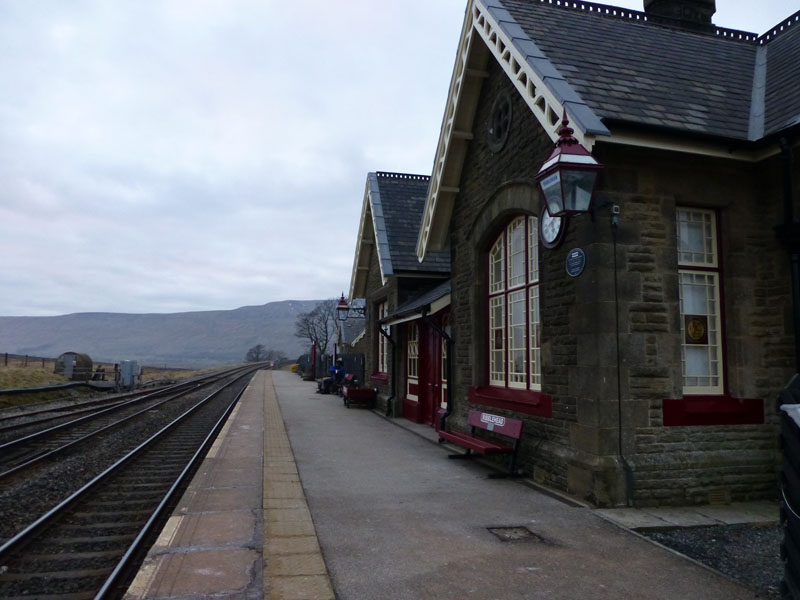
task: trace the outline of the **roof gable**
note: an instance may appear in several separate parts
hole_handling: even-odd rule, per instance
[[[364,298],[372,248],[376,250],[382,285],[386,283],[388,278],[404,273],[426,273],[445,274],[450,272],[449,252],[433,252],[423,261],[418,261],[415,254],[417,234],[430,178],[424,175],[383,172],[370,172],[367,177],[349,295],[351,299]]]
[[[445,244],[452,207],[459,190],[460,178],[487,61],[492,59],[501,65],[547,134],[555,141],[561,114],[565,109],[577,138],[589,151],[596,140],[709,154],[753,161],[764,157],[746,146],[779,128],[800,122],[800,98],[791,93],[800,70],[800,61],[792,60],[800,51],[800,11],[763,36],[711,26],[704,31],[680,29],[673,21],[636,11],[585,2],[557,2],[553,0],[470,0],[467,8],[416,249],[419,260]]]

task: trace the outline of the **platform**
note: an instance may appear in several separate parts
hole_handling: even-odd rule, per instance
[[[664,599],[702,597],[709,600],[753,599],[752,591],[627,531],[656,519],[677,525],[694,523],[698,518],[764,521],[773,515],[770,505],[730,505],[721,512],[672,509],[659,512],[630,509],[598,511],[522,480],[489,480],[486,467],[476,462],[450,461],[445,458],[452,449],[438,445],[433,429],[401,419],[386,419],[374,411],[346,410],[337,396],[315,394],[316,384],[284,371],[260,371],[253,380],[126,595],[127,600],[200,598],[366,600],[527,598]]]

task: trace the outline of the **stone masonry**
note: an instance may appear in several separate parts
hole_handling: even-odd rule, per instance
[[[746,500],[773,496],[778,457],[775,397],[793,371],[793,338],[787,258],[772,229],[781,219],[779,191],[757,173],[778,169],[776,158],[758,168],[746,163],[597,143],[592,153],[606,166],[596,199],[620,206],[621,220],[615,245],[607,207],[570,220],[564,244],[553,250],[540,247],[543,391],[553,397],[553,418],[506,413],[525,420],[521,467],[538,480],[579,495],[599,505],[621,505],[631,491],[638,505],[704,503],[711,498]],[[464,428],[470,387],[487,384],[486,295],[486,253],[493,237],[515,214],[539,215],[540,201],[533,176],[554,146],[496,63],[490,59],[473,124],[473,138],[466,156],[451,223],[453,333],[455,342],[452,428]],[[764,424],[663,426],[663,401],[682,398],[681,350],[675,215],[677,205],[718,209],[720,219],[723,321],[727,392],[734,406],[738,398],[759,399],[764,405]],[[505,146],[492,152],[487,134],[493,100],[503,92],[512,98],[511,128]],[[587,258],[586,270],[577,278],[568,277],[564,267],[566,253],[577,246],[583,249]],[[626,490],[623,461],[631,466],[634,487]]]

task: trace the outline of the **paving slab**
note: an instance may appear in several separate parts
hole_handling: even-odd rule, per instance
[[[271,372],[261,371],[253,378],[144,562],[140,571],[125,596],[126,600],[150,600],[216,598],[235,598],[245,600],[334,600],[334,594],[320,548],[271,380]]]
[[[314,382],[304,382],[291,373],[275,372],[273,381],[312,519],[337,600],[493,599],[522,598],[617,600],[624,597],[640,600],[673,600],[679,598],[702,598],[706,600],[735,600],[755,598],[752,591],[609,522],[590,508],[561,501],[515,480],[487,480],[488,469],[473,461],[447,461],[448,450],[368,410],[347,410],[336,396],[316,394]],[[489,530],[495,527],[519,527],[531,532],[527,537],[510,536],[513,541],[503,541]]]
[[[255,381],[262,384],[248,387],[220,433],[145,560],[138,574],[124,596],[126,600],[181,598],[239,598],[245,600],[256,600],[263,597],[263,514],[261,509],[263,450],[263,394],[264,380],[257,375]]]
[[[488,469],[477,461],[448,461],[446,455],[453,450],[436,444],[436,434],[430,427],[381,416],[373,410],[346,410],[338,397],[315,394],[316,384],[283,372],[260,372],[253,380],[158,539],[126,596],[126,600],[237,598],[245,600],[476,599],[534,598],[653,599],[693,598],[736,600],[755,597],[750,590],[633,534],[628,529],[749,522],[769,523],[777,520],[777,505],[769,502],[680,508],[597,510],[524,481],[487,479]]]
[[[760,501],[747,503],[735,503],[724,505],[706,505],[685,507],[596,509],[597,514],[623,527],[634,530],[649,530],[671,528],[742,524],[764,525],[777,523],[779,519],[779,506],[777,502]]]

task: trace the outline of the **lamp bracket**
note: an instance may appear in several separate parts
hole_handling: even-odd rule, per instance
[[[598,211],[610,207],[612,227],[617,227],[619,223],[619,217],[621,213],[621,209],[620,206],[607,198],[598,198],[593,204],[590,210],[590,218],[592,222],[596,222],[596,211]]]

